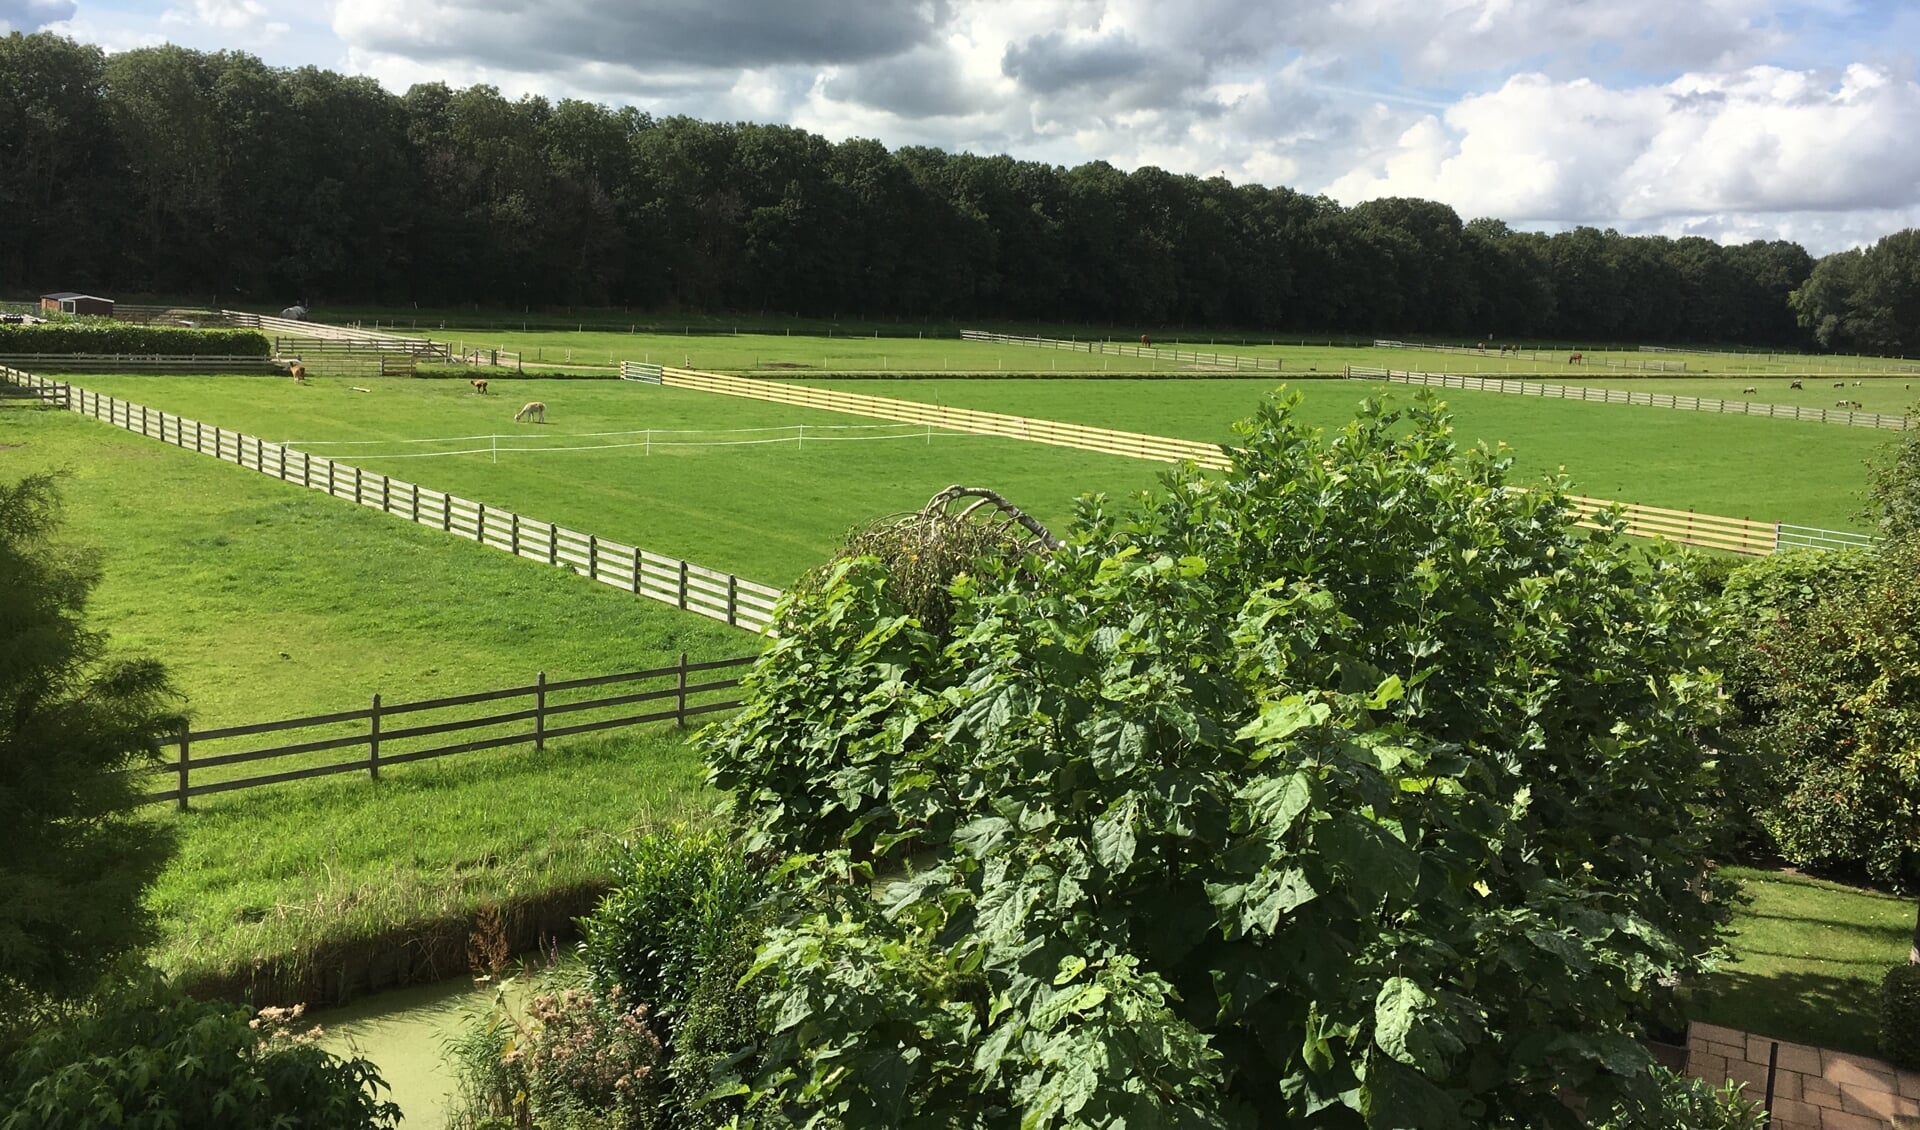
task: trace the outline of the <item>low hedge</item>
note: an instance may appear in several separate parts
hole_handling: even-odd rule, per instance
[[[35,325],[0,325],[0,354],[116,354],[225,355],[269,357],[272,343],[258,331],[232,328],[204,329],[145,325],[104,321],[56,321]]]
[[[1880,1003],[1881,1047],[1888,1059],[1896,1065],[1907,1068],[1920,1068],[1920,964],[1904,964],[1890,967],[1882,982]]]

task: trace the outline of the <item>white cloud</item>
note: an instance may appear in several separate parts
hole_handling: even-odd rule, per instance
[[[1660,85],[1612,88],[1587,80],[1557,81],[1538,74],[1515,75],[1491,93],[1464,98],[1439,116],[1422,116],[1389,145],[1365,155],[1326,188],[1346,204],[1384,196],[1420,196],[1446,201],[1466,216],[1493,215],[1515,222],[1602,223],[1638,228],[1701,224],[1750,231],[1754,215],[1871,211],[1898,215],[1920,206],[1920,149],[1904,141],[1920,131],[1920,84],[1873,67],[1854,65],[1833,76],[1758,66],[1721,74],[1690,73]]]
[[[30,33],[71,19],[76,15],[77,6],[74,0],[0,0],[0,34],[17,31]]]

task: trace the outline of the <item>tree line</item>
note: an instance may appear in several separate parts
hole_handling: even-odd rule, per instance
[[[794,127],[667,118],[575,100],[507,99],[494,87],[420,84],[396,96],[366,77],[271,67],[249,54],[162,46],[113,54],[48,33],[0,37],[0,217],[0,290],[75,288],[271,305],[292,302],[518,306],[601,305],[876,318],[983,318],[1567,340],[1715,341],[1891,350],[1920,340],[1920,237],[1884,270],[1862,269],[1863,251],[1816,261],[1796,243],[1631,236],[1585,227],[1555,234],[1516,231],[1495,218],[1463,220],[1446,204],[1399,197],[1343,207],[1322,195],[1092,162],[1075,168],[857,139],[836,143]]]

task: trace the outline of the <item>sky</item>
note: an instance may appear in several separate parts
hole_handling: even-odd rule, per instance
[[[574,97],[666,114],[792,124],[837,140],[854,136],[1072,165],[1092,160],[1290,187],[1350,204],[1390,195],[1445,201],[1465,219],[1493,215],[1518,228],[1558,230],[1578,224],[1723,240],[1790,238],[1821,255],[1920,224],[1920,0],[1334,0],[405,0],[0,0],[0,30],[52,30],[114,51],[162,42],[251,52],[278,66],[311,65],[372,76],[397,92],[418,81],[494,84],[510,96]]]

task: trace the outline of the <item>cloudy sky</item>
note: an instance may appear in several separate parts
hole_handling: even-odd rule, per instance
[[[1555,229],[1577,223],[1727,239],[1790,237],[1823,254],[1920,222],[1920,2],[1852,0],[1174,0],[230,0],[0,0],[0,29],[50,29],[115,49],[168,41],[205,49],[240,48],[282,65],[311,64],[374,76],[395,91],[421,80],[492,83],[512,95],[571,96],[711,119],[789,122],[836,139],[854,136],[1073,164],[1093,159],[1321,191],[1347,204],[1390,194],[1442,199],[1467,218],[1494,214],[1519,227]]]

